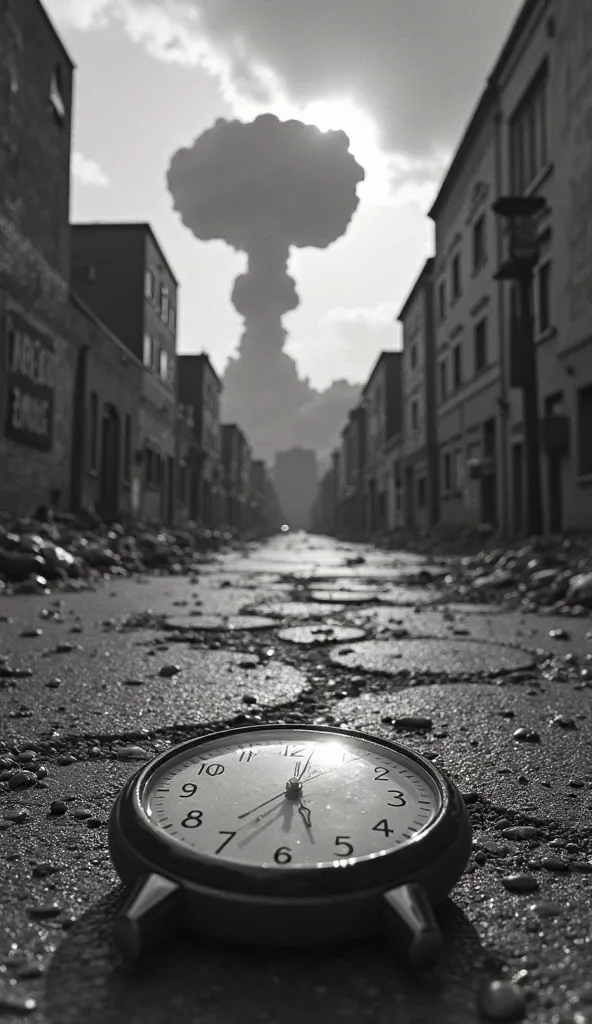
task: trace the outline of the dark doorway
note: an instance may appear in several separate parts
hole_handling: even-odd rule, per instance
[[[561,534],[563,521],[562,510],[562,459],[565,451],[560,447],[550,446],[547,450],[548,509],[548,529],[551,534]],[[563,415],[563,392],[558,392],[545,398],[545,419],[548,420]]]
[[[119,510],[120,443],[120,430],[119,415],[113,405],[105,405],[101,425],[101,450],[99,484],[99,513],[105,520],[110,521],[117,518]]]
[[[488,470],[483,476],[481,482],[481,518],[483,522],[493,525],[497,525],[497,493],[496,456],[496,422],[493,417],[483,423],[483,451],[485,459],[490,463]]]
[[[524,492],[523,488],[524,474],[524,460],[523,447],[522,443],[512,445],[512,455],[511,459],[512,471],[512,498],[513,520],[513,531],[515,536],[519,536],[523,533],[524,527]]]

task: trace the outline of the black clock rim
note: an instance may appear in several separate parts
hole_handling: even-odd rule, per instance
[[[130,885],[141,875],[159,873],[180,882],[187,881],[238,895],[313,897],[332,895],[393,885],[403,878],[429,875],[431,863],[436,873],[444,850],[454,856],[454,848],[458,847],[459,877],[468,856],[468,819],[465,806],[459,791],[429,760],[402,744],[355,730],[290,723],[247,726],[205,734],[183,742],[152,759],[130,778],[114,804],[109,825],[109,841],[113,862],[123,881]],[[407,757],[428,773],[438,792],[441,802],[439,814],[427,829],[402,847],[379,857],[338,868],[333,867],[288,869],[277,866],[260,868],[213,861],[211,856],[188,850],[149,822],[141,806],[142,793],[149,779],[164,763],[201,743],[229,740],[234,736],[269,732],[285,728],[292,733],[317,732],[370,741]]]

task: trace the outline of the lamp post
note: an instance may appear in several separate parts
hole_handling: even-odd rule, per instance
[[[505,196],[497,199],[492,205],[493,212],[506,221],[508,233],[507,258],[495,275],[495,279],[516,281],[519,298],[519,332],[511,331],[510,385],[522,389],[526,461],[528,535],[539,535],[542,531],[542,507],[537,365],[532,306],[532,293],[533,273],[539,257],[538,216],[547,204],[543,197]]]

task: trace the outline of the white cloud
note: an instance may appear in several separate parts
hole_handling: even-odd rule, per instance
[[[386,350],[401,350],[401,331],[396,319],[400,308],[392,303],[385,302],[373,307],[336,307],[325,314],[321,319],[318,333],[313,337],[290,339],[285,348],[292,357],[297,358],[300,372],[307,376],[315,388],[323,389],[329,386],[337,377],[345,379],[351,383],[364,383],[381,351]]]
[[[106,174],[97,162],[79,152],[74,152],[72,158],[72,173],[74,178],[82,185],[92,187],[104,188],[109,186],[110,181]]]

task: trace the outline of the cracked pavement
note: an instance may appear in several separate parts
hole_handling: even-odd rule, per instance
[[[585,1024],[592,1019],[592,989],[588,983],[592,938],[592,748],[591,744],[592,626],[589,616],[568,621],[558,616],[510,613],[497,606],[447,604],[440,566],[419,586],[416,573],[431,566],[425,558],[296,534],[218,557],[192,575],[107,579],[94,590],[57,589],[50,595],[0,598],[0,837],[2,926],[0,932],[0,1019],[47,1024],[152,1024],[173,1016],[178,1024],[331,1021],[473,1024],[484,1019],[484,987],[496,980],[510,981],[519,995],[516,1014],[539,1024]],[[145,759],[179,741],[229,725],[290,721],[347,726],[412,745],[448,773],[465,796],[473,827],[473,852],[464,876],[438,913],[445,935],[445,951],[435,967],[420,977],[395,961],[379,941],[309,950],[266,950],[182,935],[132,969],[122,965],[111,941],[112,919],[124,895],[108,855],[106,821],[120,787]],[[491,1019],[510,1020],[511,1006],[500,1001]]]

